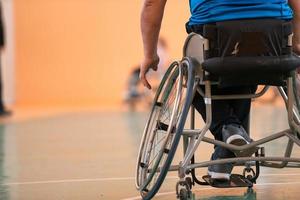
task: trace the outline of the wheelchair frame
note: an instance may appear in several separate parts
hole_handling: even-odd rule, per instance
[[[183,144],[184,156],[182,161],[177,165],[170,166],[173,156],[175,155],[171,155],[168,163],[162,167],[155,168],[156,173],[163,170],[172,171],[178,171],[180,181],[176,184],[177,198],[184,199],[192,199],[193,196],[191,190],[192,186],[195,182],[200,184],[204,184],[196,178],[195,171],[196,168],[207,167],[211,165],[229,163],[246,164],[245,172],[253,172],[253,176],[248,176],[249,181],[254,184],[259,175],[259,166],[275,168],[294,167],[300,167],[300,158],[292,158],[291,155],[294,143],[300,146],[299,132],[300,133],[299,99],[295,94],[296,82],[295,73],[291,76],[287,78],[286,91],[282,86],[277,87],[286,105],[290,129],[284,130],[279,132],[242,146],[231,145],[224,142],[209,138],[205,136],[209,129],[212,119],[212,100],[241,99],[257,98],[263,96],[270,86],[265,86],[262,90],[255,94],[229,95],[212,95],[211,92],[212,81],[208,80],[203,80],[203,73],[208,76],[208,72],[204,71],[201,66],[202,57],[198,56],[204,53],[199,51],[199,45],[203,46],[203,50],[209,50],[209,41],[197,34],[191,33],[188,37],[184,46],[183,59],[177,63],[179,68],[186,66],[190,74],[194,74],[194,83],[190,94],[193,97],[188,99],[186,103],[187,107],[187,113],[190,109],[190,114],[191,120],[190,129],[183,129],[187,115],[185,112],[182,119],[184,122],[178,122],[183,124],[181,133],[176,133],[179,138],[183,135]],[[226,148],[238,154],[255,149],[251,154],[245,157],[238,157],[206,161],[194,163],[194,155],[201,142],[204,142]],[[264,148],[258,146],[286,136],[289,139],[283,157],[265,157]],[[197,91],[204,99],[206,107],[206,118],[204,127],[201,129],[195,129],[195,110],[191,104],[191,100],[194,96]],[[144,199],[151,199],[158,190],[167,173],[165,171],[157,180],[158,187],[154,187],[153,192],[143,191],[147,186],[147,184],[139,187],[140,184],[137,184],[137,188],[141,191]],[[256,174],[251,167],[251,162],[256,162]],[[176,144],[171,147],[174,154],[178,145]],[[200,88],[200,84],[205,86],[205,92]],[[194,46],[198,46],[198,50],[195,51]],[[192,43],[196,38],[196,45]],[[192,174],[192,179],[187,175]],[[291,37],[288,43],[291,44]],[[138,160],[138,169],[140,164]],[[254,154],[255,152],[255,156],[250,156]],[[180,130],[180,124],[178,129]]]

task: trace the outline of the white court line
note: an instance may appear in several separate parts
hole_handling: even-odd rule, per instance
[[[0,184],[0,185],[4,185],[8,186],[13,185],[28,185],[41,184],[45,184],[62,183],[80,182],[93,182],[110,181],[119,181],[128,180],[132,180],[135,178],[133,177],[122,177],[118,178],[103,178],[85,179],[68,179],[56,180],[40,181],[22,182],[16,182],[4,183]]]
[[[134,177],[109,177],[107,178],[102,178],[84,179],[69,179],[55,180],[37,181],[19,182],[12,182],[4,183],[0,184],[1,185],[7,186],[20,185],[26,185],[45,184],[66,183],[79,182],[93,182],[112,181],[120,181],[133,180],[136,178]],[[292,174],[263,174],[259,176],[263,176],[300,176],[300,174],[298,173],[294,173]],[[166,178],[169,179],[176,179],[179,177],[175,176],[170,176]]]
[[[256,186],[260,186],[277,185],[287,185],[296,184],[300,184],[300,182],[285,182],[287,183],[282,182],[278,182],[276,183],[260,183],[253,185]],[[155,197],[170,195],[174,195],[177,193],[174,191],[172,192],[157,193],[155,196],[157,196]],[[213,187],[204,187],[206,188],[201,188],[193,190],[194,191],[212,190],[213,190],[217,189]],[[122,200],[139,200],[143,199],[139,196],[135,196],[137,197],[132,197],[121,199]]]

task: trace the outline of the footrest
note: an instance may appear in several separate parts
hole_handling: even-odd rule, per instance
[[[221,188],[225,188],[242,187],[253,187],[253,183],[246,178],[241,175],[237,174],[232,174],[229,181],[213,179],[208,175],[202,176],[203,180],[213,187]]]

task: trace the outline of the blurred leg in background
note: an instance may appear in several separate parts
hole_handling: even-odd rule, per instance
[[[1,56],[4,48],[5,42],[4,30],[2,16],[2,6],[0,3],[0,117],[7,116],[11,114],[11,111],[6,110],[4,105],[3,98],[3,90],[2,81],[1,64]]]

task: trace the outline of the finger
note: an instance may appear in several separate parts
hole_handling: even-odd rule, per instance
[[[146,87],[150,90],[151,88],[151,86],[145,77],[142,77],[141,82],[142,80],[143,85]]]
[[[141,71],[140,75],[140,79],[144,86],[148,88],[149,89],[151,89],[151,85],[149,83],[146,78],[146,73],[142,71]]]
[[[157,65],[156,65],[151,68],[155,71],[157,71],[158,67]]]

